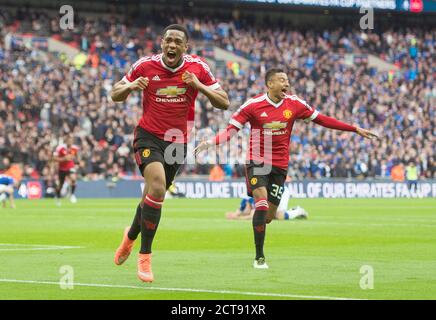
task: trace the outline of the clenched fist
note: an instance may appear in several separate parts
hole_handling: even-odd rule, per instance
[[[140,77],[138,78],[132,82],[131,82],[129,86],[130,90],[134,91],[135,90],[142,90],[146,89],[149,83],[149,81],[148,77]]]
[[[184,72],[182,76],[182,80],[187,84],[194,88],[194,89],[198,89],[199,88],[201,84],[196,75],[187,71],[185,72]]]

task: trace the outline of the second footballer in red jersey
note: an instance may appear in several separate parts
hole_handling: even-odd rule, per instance
[[[238,130],[242,129],[245,123],[251,124],[250,142],[247,155],[246,176],[248,194],[253,196],[255,201],[255,212],[253,216],[253,227],[256,250],[256,256],[254,262],[254,268],[268,268],[263,251],[266,226],[274,217],[281,199],[287,174],[290,150],[290,138],[295,120],[301,119],[307,122],[311,121],[328,128],[354,132],[366,138],[376,137],[376,135],[367,130],[346,124],[333,118],[323,115],[295,95],[288,95],[289,83],[286,73],[280,69],[272,69],[266,72],[265,81],[268,89],[266,93],[254,97],[243,104],[232,117],[226,130],[210,140],[202,142],[196,149],[196,154],[209,147],[229,140]]]
[[[162,53],[149,57],[143,57],[136,62],[122,80],[114,85],[111,95],[113,101],[124,101],[133,90],[142,90],[142,99],[143,115],[135,129],[134,144],[135,159],[145,181],[145,187],[142,200],[137,208],[135,217],[131,226],[126,228],[122,242],[115,254],[115,264],[120,265],[129,257],[134,241],[141,232],[141,247],[138,259],[138,278],[145,282],[152,282],[154,278],[151,268],[151,247],[161,216],[161,209],[166,191],[171,184],[186,155],[186,143],[190,128],[187,125],[194,120],[194,105],[196,96],[200,92],[208,98],[213,106],[219,109],[227,109],[229,105],[227,94],[223,91],[204,60],[196,56],[186,54],[188,47],[188,33],[185,27],[178,25],[171,25],[164,29],[161,44]]]
[[[58,205],[60,205],[61,191],[67,178],[69,180],[70,188],[70,201],[75,204],[77,201],[75,194],[77,180],[76,173],[75,160],[77,160],[79,150],[78,146],[73,144],[74,140],[73,136],[66,136],[64,144],[60,144],[56,149],[54,153],[54,159],[58,164],[58,184],[56,190],[56,196]]]

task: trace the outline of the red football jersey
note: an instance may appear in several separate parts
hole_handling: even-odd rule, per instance
[[[274,103],[266,94],[262,94],[246,101],[233,115],[230,124],[242,130],[244,123],[249,122],[251,126],[249,150],[247,156],[248,160],[259,161],[280,168],[287,170],[288,166],[289,158],[290,137],[295,119],[303,119],[307,121],[315,120],[319,112],[315,110],[304,101],[294,95],[288,96],[278,103]]]
[[[199,91],[194,89],[182,81],[182,76],[185,71],[195,74],[199,80],[205,85],[215,89],[220,88],[219,84],[211,72],[207,63],[197,56],[191,55],[184,55],[182,64],[178,67],[173,69],[165,65],[162,59],[162,53],[151,57],[144,57],[138,60],[123,79],[124,81],[131,82],[140,77],[148,77],[149,83],[142,96],[143,115],[139,122],[139,126],[163,140],[186,142],[188,132],[187,121],[194,121],[194,114],[195,100]]]
[[[63,157],[69,154],[75,156],[77,156],[79,149],[76,145],[72,145],[69,149],[66,145],[60,145],[56,148],[55,155],[56,156]],[[59,164],[59,171],[68,171],[74,168],[75,164],[73,160],[70,160],[66,161],[60,161]]]

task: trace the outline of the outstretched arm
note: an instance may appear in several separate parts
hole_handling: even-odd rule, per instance
[[[239,130],[240,129],[235,126],[230,124],[225,130],[218,134],[213,138],[209,140],[203,141],[196,147],[194,151],[196,157],[201,151],[202,151],[207,149],[213,145],[218,145],[225,142],[229,141]]]
[[[371,139],[374,138],[378,138],[378,136],[374,133],[368,130],[354,126],[348,124],[331,117],[326,116],[322,114],[318,114],[314,120],[312,121],[318,124],[327,128],[344,131],[356,132],[358,134],[363,137]]]

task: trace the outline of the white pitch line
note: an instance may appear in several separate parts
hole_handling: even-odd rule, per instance
[[[294,294],[267,293],[257,292],[231,291],[233,290],[214,290],[204,289],[182,288],[149,287],[143,286],[121,285],[98,284],[78,283],[73,283],[74,286],[91,287],[111,288],[134,289],[164,291],[174,291],[187,292],[202,293],[225,294],[234,294],[252,296],[263,296],[270,297],[287,298],[308,299],[331,300],[364,300],[366,299],[347,298],[343,297],[323,296],[298,295]],[[11,279],[0,279],[0,282],[9,283],[37,284],[54,285],[60,286],[60,282],[44,281],[23,280]]]
[[[177,212],[212,212],[210,211],[217,212],[224,212],[225,210],[226,209],[218,208],[164,208],[162,209],[166,211]],[[113,212],[111,211],[123,213],[126,212],[132,213],[133,211],[132,209],[122,208],[92,208],[93,213],[94,212],[98,211],[109,212]],[[76,208],[62,208],[59,210],[66,211],[77,211],[80,209]]]
[[[11,251],[45,251],[56,250],[69,249],[73,249],[84,248],[82,247],[65,247],[61,248],[30,248],[12,249],[0,249],[0,252]]]
[[[67,246],[57,245],[39,244],[26,244],[8,243],[0,243],[0,246],[15,246],[36,247],[50,247],[63,248],[67,247],[76,248],[75,246]],[[79,248],[78,246],[77,248]]]
[[[312,222],[307,226],[322,225],[327,225],[350,226],[371,227],[387,227],[385,226],[394,227],[405,227],[412,228],[410,227],[429,228],[436,228],[436,224],[416,224],[412,223],[408,224],[390,223],[368,223],[364,222],[360,223],[344,222],[333,222],[314,220],[309,221]]]
[[[0,249],[1,252],[8,251],[41,251],[52,250],[73,249],[78,249],[83,248],[85,247],[77,246],[69,246],[49,245],[27,244],[22,244],[4,243],[0,243]],[[2,247],[21,247],[19,248],[1,248]]]

